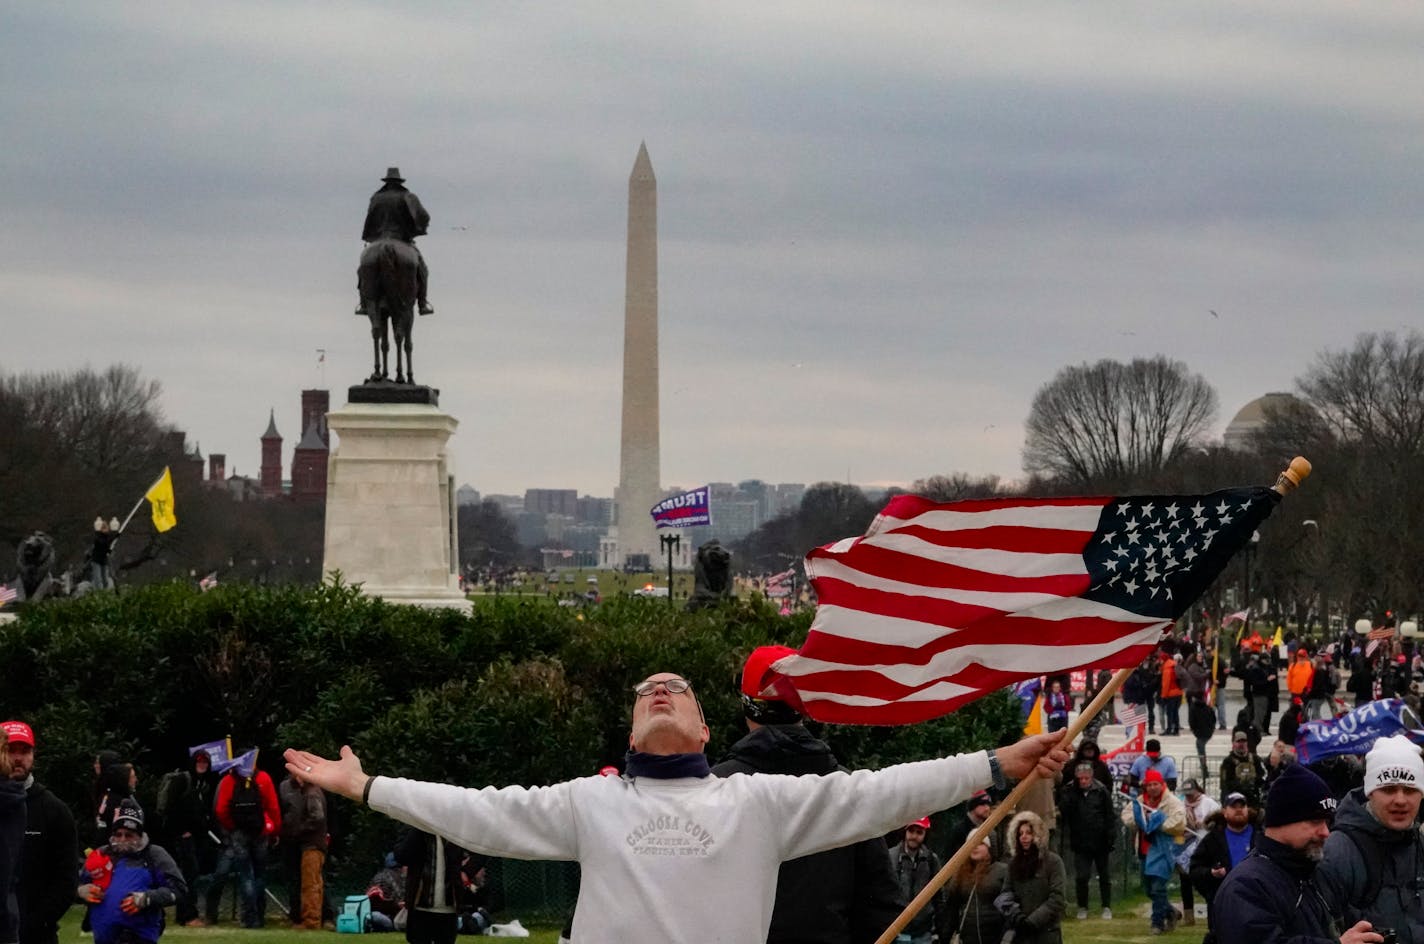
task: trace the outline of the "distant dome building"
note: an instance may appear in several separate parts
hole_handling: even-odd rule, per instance
[[[1236,451],[1245,451],[1250,449],[1253,436],[1265,426],[1269,411],[1280,411],[1293,408],[1309,408],[1300,398],[1290,393],[1282,392],[1271,392],[1249,402],[1238,411],[1226,427],[1223,438],[1226,447]]]

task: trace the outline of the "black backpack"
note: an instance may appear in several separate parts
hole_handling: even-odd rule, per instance
[[[235,827],[242,832],[255,835],[262,833],[265,827],[265,819],[261,793],[252,778],[236,778],[230,802],[230,815]]]

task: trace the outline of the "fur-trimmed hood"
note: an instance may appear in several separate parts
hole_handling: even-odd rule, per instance
[[[1007,844],[1010,857],[1018,848],[1018,838],[1019,828],[1022,823],[1029,823],[1032,827],[1036,845],[1041,854],[1048,852],[1048,829],[1043,820],[1037,813],[1025,810],[1017,813],[1011,818],[1006,836]]]

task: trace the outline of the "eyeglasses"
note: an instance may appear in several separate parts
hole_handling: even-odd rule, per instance
[[[680,677],[656,681],[646,680],[633,687],[633,691],[638,698],[651,695],[655,692],[658,685],[662,685],[669,694],[681,694],[690,690],[692,686],[690,682]]]

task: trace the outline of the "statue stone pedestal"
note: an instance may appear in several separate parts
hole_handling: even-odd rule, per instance
[[[453,480],[445,446],[459,422],[433,404],[370,402],[349,404],[328,414],[329,429],[339,437],[329,461],[323,572],[339,571],[347,584],[362,584],[363,593],[397,603],[471,610],[471,605],[459,588],[456,568],[458,560]]]

